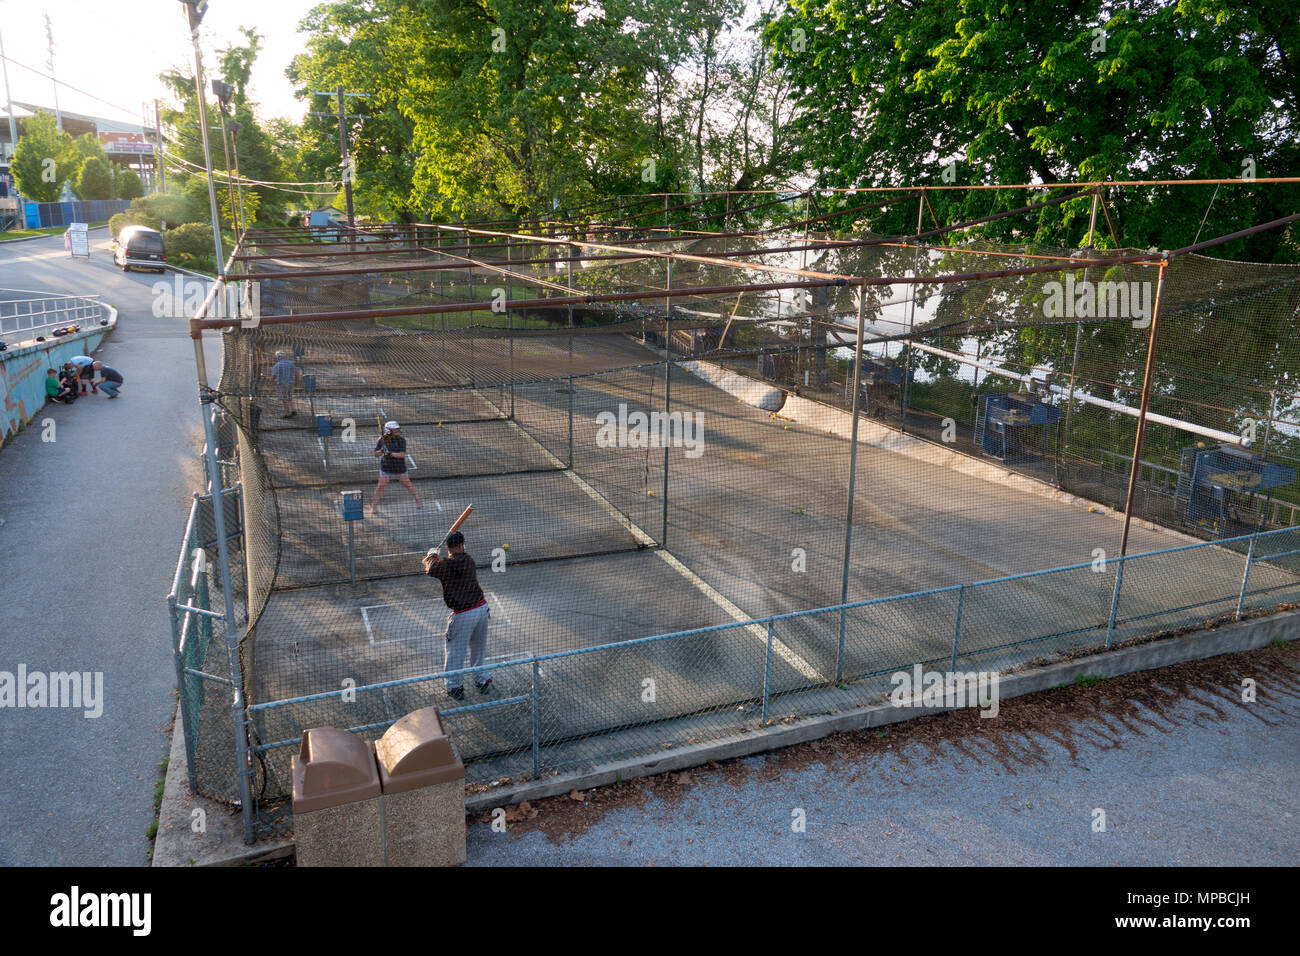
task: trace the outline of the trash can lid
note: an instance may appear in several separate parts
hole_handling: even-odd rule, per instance
[[[300,751],[292,760],[292,799],[294,813],[304,813],[378,797],[382,791],[371,745],[362,739],[338,728],[324,727],[304,730]]]
[[[453,780],[464,780],[463,764],[446,732],[437,708],[429,707],[412,712],[394,723],[375,745],[380,780],[383,793],[399,793]]]

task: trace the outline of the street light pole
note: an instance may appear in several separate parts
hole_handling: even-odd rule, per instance
[[[58,89],[58,82],[55,76],[54,57],[54,44],[51,18],[47,12],[45,16],[45,21],[49,53],[48,66],[53,87],[56,121],[59,132],[63,132],[62,118],[59,104]]]
[[[225,159],[226,174],[232,221],[232,227],[237,237],[242,231],[236,210],[235,193],[226,112],[228,103],[233,89],[223,81],[214,78],[211,83],[214,94],[217,98],[221,120],[222,142]]]
[[[161,193],[166,193],[165,163],[165,147],[161,128],[158,101],[154,99],[154,111],[156,142],[156,155],[158,178],[157,188]]]
[[[231,148],[233,155],[236,192],[238,197],[239,215],[242,229],[247,229],[247,222],[243,200],[243,188],[242,177],[240,173],[239,161],[237,149],[237,134],[242,128],[242,124],[232,119],[227,123],[230,133]]]

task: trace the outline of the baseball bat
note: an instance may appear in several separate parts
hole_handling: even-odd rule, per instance
[[[474,509],[470,504],[460,515],[449,529],[437,546],[430,550],[438,553],[452,533],[456,532],[468,518]]]

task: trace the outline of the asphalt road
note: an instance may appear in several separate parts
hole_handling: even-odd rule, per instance
[[[156,318],[151,309],[157,273],[122,273],[112,263],[105,229],[91,232],[92,259],[69,259],[60,237],[0,245],[0,289],[100,295],[119,310],[119,325],[96,354],[122,372],[126,383],[117,402],[93,395],[70,406],[52,405],[0,453],[0,671],[103,671],[103,715],[93,719],[69,710],[1,709],[0,721],[0,865],[145,865],[158,765],[166,754],[176,698],[166,603],[191,495],[202,482],[197,457],[202,445],[192,344],[181,318]],[[47,416],[55,421],[55,441],[43,442],[40,421]],[[208,364],[216,375],[220,345],[209,343]]]

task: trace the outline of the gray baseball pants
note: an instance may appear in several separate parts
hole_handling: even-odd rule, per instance
[[[463,669],[467,649],[470,657],[469,667],[477,667],[486,663],[486,644],[490,615],[488,607],[485,603],[480,607],[458,613],[449,612],[446,627],[446,648],[444,664],[444,671]],[[446,679],[446,689],[451,692],[463,686],[463,675],[454,675]],[[490,677],[490,671],[474,672],[475,682],[481,683]]]

